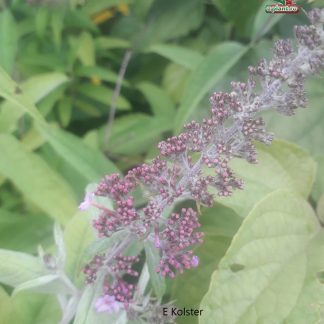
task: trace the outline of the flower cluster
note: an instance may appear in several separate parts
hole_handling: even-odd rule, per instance
[[[184,132],[159,143],[160,155],[150,163],[138,166],[131,170],[122,178],[116,174],[105,177],[100,183],[94,195],[107,197],[113,201],[114,211],[97,205],[101,212],[99,217],[93,222],[99,237],[108,237],[117,231],[124,230],[136,240],[153,240],[161,259],[156,270],[163,276],[175,277],[176,273],[198,265],[200,259],[192,253],[194,246],[202,242],[203,234],[197,230],[200,226],[197,213],[192,209],[182,209],[180,213],[174,213],[166,220],[164,212],[181,199],[191,199],[200,204],[211,206],[214,200],[213,191],[220,196],[230,196],[234,190],[243,188],[243,182],[236,177],[229,164],[232,158],[242,158],[251,163],[257,163],[254,141],[270,144],[274,136],[265,129],[265,123],[258,113],[271,109],[288,116],[294,114],[297,108],[306,106],[304,83],[307,76],[321,71],[324,67],[324,34],[323,29],[324,9],[315,9],[309,13],[311,26],[296,26],[295,31],[297,42],[296,49],[290,40],[280,40],[275,43],[274,56],[270,61],[262,60],[256,67],[249,67],[249,77],[247,82],[231,82],[231,93],[215,92],[210,96],[211,115],[200,123],[193,121],[185,125]],[[88,283],[96,280],[99,269],[106,269],[106,277],[103,296],[96,302],[97,311],[116,311],[132,303],[135,286],[126,282],[119,273],[137,276],[132,267],[137,257],[125,257],[120,255],[131,242],[125,238],[104,256],[96,256],[84,269]],[[137,209],[133,191],[139,188],[143,189],[143,194],[147,199],[147,205]],[[88,207],[91,203],[88,195],[81,208]]]
[[[102,258],[97,256],[87,265],[84,271],[87,275],[87,283],[91,282],[96,277],[98,272],[103,272],[105,277],[103,289],[103,296],[99,298],[96,304],[96,307],[99,312],[104,311],[111,311],[109,312],[117,311],[122,308],[127,308],[132,301],[135,289],[135,285],[127,282],[124,278],[125,274],[136,278],[139,274],[137,271],[133,270],[132,266],[140,260],[136,257],[130,256],[116,255],[110,263],[103,263]]]
[[[166,227],[161,234],[157,233],[156,232],[155,245],[159,249],[162,256],[157,270],[163,277],[168,276],[172,278],[175,276],[175,269],[181,273],[182,273],[183,269],[187,269],[198,266],[199,261],[198,257],[193,255],[193,251],[189,249],[190,247],[200,243],[202,243],[203,233],[195,231],[200,226],[197,214],[192,208],[187,209],[183,208],[180,214],[176,213],[172,213],[170,217],[167,221]]]
[[[98,232],[99,237],[108,236],[117,231],[128,226],[133,222],[138,219],[138,214],[134,206],[134,198],[130,195],[130,191],[134,188],[134,183],[125,178],[126,179],[121,179],[118,174],[114,174],[105,177],[100,183],[94,195],[101,196],[109,196],[114,202],[114,211],[104,208],[101,209],[101,213],[98,219],[94,221],[94,227]]]

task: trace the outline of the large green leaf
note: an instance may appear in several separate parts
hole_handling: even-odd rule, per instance
[[[173,103],[172,101],[165,91],[161,88],[152,83],[147,82],[143,82],[138,85],[138,89],[142,92],[150,104],[151,108],[156,116],[163,116],[168,117],[173,116],[175,112],[175,108]],[[170,127],[171,129],[171,124]]]
[[[9,97],[2,93],[1,88],[2,82],[0,88],[0,96],[2,95],[9,100],[1,105],[0,118],[0,130],[3,132],[11,132],[16,126],[17,121],[26,111],[34,117],[36,116],[36,120],[42,119],[34,105],[46,97],[61,85],[68,81],[67,75],[56,72],[51,73],[41,74],[29,78],[19,86],[20,90],[18,93],[12,92]],[[15,84],[7,78],[8,88],[15,89]],[[1,77],[1,69],[0,71],[0,79]],[[22,94],[19,94],[21,90]]]
[[[157,44],[150,47],[149,51],[160,55],[182,66],[191,70],[194,70],[203,59],[203,55],[191,49],[175,45],[165,44]]]
[[[129,48],[131,45],[132,44],[128,41],[120,38],[108,37],[101,36],[101,37],[96,38],[95,41],[96,48],[100,50],[105,50],[119,48],[125,49],[123,48]]]
[[[317,172],[315,181],[312,192],[312,196],[316,202],[324,193],[324,155],[321,155],[314,158],[317,163]]]
[[[260,39],[281,19],[285,15],[271,15],[268,13],[266,13],[265,8],[261,6],[258,11],[258,12],[255,17],[254,21],[251,35],[252,41],[256,41]]]
[[[0,210],[0,248],[17,250],[25,252],[34,253],[37,251],[37,246],[40,244],[47,246],[51,243],[52,221],[48,218],[41,214],[30,214],[24,213],[24,215],[10,212],[2,208]]]
[[[67,223],[64,233],[65,249],[66,247],[67,258],[65,270],[69,275],[72,280],[76,282],[80,282],[81,267],[84,266],[82,257],[86,249],[90,243],[94,240],[95,236],[94,231],[89,218],[86,213],[79,212]]]
[[[215,5],[227,19],[231,20],[241,31],[252,16],[257,12],[260,5],[263,2],[259,0],[252,0],[248,1],[242,0],[231,1],[225,0],[211,0]]]
[[[113,124],[112,133],[108,145],[109,150],[113,153],[122,154],[129,154],[146,152],[149,145],[156,143],[162,133],[171,127],[169,118],[162,117],[158,118],[153,118],[147,115],[138,113],[139,114],[133,114],[118,118]]]
[[[316,210],[318,216],[321,222],[323,223],[324,219],[324,193],[320,198],[317,203]]]
[[[59,129],[44,127],[39,127],[40,131],[45,139],[49,142],[59,156],[60,156],[72,167],[79,172],[82,177],[86,178],[88,182],[93,182],[97,181],[106,174],[109,173],[119,172],[118,168],[100,152],[88,146],[79,138],[72,134]]]
[[[0,12],[0,64],[8,73],[12,72],[13,67],[17,50],[17,45],[18,37],[16,24],[14,19],[10,11],[7,9]]]
[[[207,291],[209,286],[208,278],[210,278],[212,273],[216,268],[221,258],[223,257],[231,242],[232,238],[238,229],[241,223],[241,218],[230,209],[217,204],[212,208],[205,209],[200,217],[200,221],[203,226],[199,229],[205,234],[204,239],[204,243],[197,248],[194,253],[199,257],[199,264],[198,268],[187,270],[183,274],[178,276],[170,282],[171,287],[171,299],[176,300],[176,305],[180,308],[185,307],[198,308],[202,298]],[[196,317],[181,317],[176,320],[180,323],[197,323]]]
[[[163,87],[166,91],[169,96],[176,102],[180,102],[186,88],[189,80],[192,73],[191,71],[178,64],[171,63],[167,65],[164,71],[162,83]]]
[[[245,184],[244,190],[236,190],[231,197],[223,197],[217,199],[222,203],[234,209],[242,217],[246,216],[255,204],[266,195],[272,191],[279,189],[286,189],[304,196],[305,198],[309,196],[314,181],[316,169],[316,164],[309,155],[301,148],[293,144],[281,141],[274,141],[271,146],[266,146],[261,144],[257,145],[259,164],[249,164],[244,160],[238,159],[232,160],[232,166],[238,177],[243,179]]]
[[[76,70],[76,75],[84,77],[95,77],[99,79],[100,80],[108,81],[109,82],[116,83],[118,79],[118,75],[114,72],[107,68],[99,66],[82,66]],[[129,83],[125,80],[123,80],[122,83],[123,86],[129,86]]]
[[[242,324],[263,323],[315,323],[316,311],[312,306],[322,301],[324,297],[324,289],[316,279],[316,272],[321,269],[318,263],[324,264],[323,260],[318,262],[318,250],[311,241],[320,230],[320,226],[313,211],[306,201],[302,197],[280,190],[269,195],[256,206],[244,221],[241,227],[235,236],[229,249],[220,263],[218,270],[213,274],[210,287],[201,304],[203,311],[200,323],[210,323],[229,324],[238,323]],[[321,248],[323,252],[323,243]]]
[[[12,323],[11,318],[12,320],[12,313],[13,307],[9,296],[1,286],[0,287],[0,316],[2,324],[8,324]]]
[[[113,95],[113,90],[103,85],[102,85],[83,84],[79,86],[77,90],[79,93],[99,102],[102,103],[107,106],[107,111],[111,104],[112,99]],[[117,100],[116,105],[117,103],[117,108],[121,109],[126,110],[130,109],[131,105],[127,99],[120,95]]]
[[[25,113],[27,113],[37,121],[44,124],[44,120],[38,111],[33,102],[29,97],[29,96],[24,94],[24,93],[17,83],[13,81],[7,73],[0,66],[0,97],[7,99],[10,103],[14,104],[21,110]]]
[[[233,42],[224,42],[216,47],[197,67],[193,72],[183,95],[182,101],[176,116],[175,125],[176,130],[178,133],[186,122],[187,122],[199,103],[203,98],[213,87],[238,61],[246,51],[247,47],[241,45],[241,44]]]
[[[204,6],[202,0],[155,0],[148,15],[148,25],[146,29],[146,35],[148,42],[155,42],[155,43],[174,38],[186,35],[191,31],[199,27],[203,20],[204,12]]]
[[[23,292],[18,294],[11,299],[14,309],[11,319],[10,323],[21,324],[56,324],[60,322],[61,316],[61,311],[58,303],[55,297],[46,295],[35,294],[28,292]]]
[[[15,287],[27,281],[35,279],[48,273],[44,266],[39,258],[20,252],[16,252],[8,250],[0,249],[0,281],[1,283]]]
[[[36,205],[52,217],[64,223],[67,220],[74,214],[76,206],[74,195],[70,188],[62,177],[53,171],[40,157],[33,153],[28,152],[20,142],[11,135],[2,134],[0,137],[0,150],[2,154],[0,161],[0,174],[10,179],[23,194]]]
[[[79,37],[79,46],[77,54],[78,57],[84,66],[91,66],[95,65],[95,48],[94,41],[90,33],[86,32],[83,32]]]
[[[158,298],[162,298],[165,292],[166,287],[165,282],[165,280],[156,270],[159,264],[160,259],[158,250],[154,247],[153,243],[149,241],[145,241],[144,244],[146,261],[148,268],[148,270],[150,275],[150,279],[156,297]]]

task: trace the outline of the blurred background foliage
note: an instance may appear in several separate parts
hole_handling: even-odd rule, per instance
[[[264,11],[265,2],[258,0],[245,1],[209,0],[74,0],[67,1],[48,0],[1,0],[0,5],[0,66],[16,83],[10,83],[2,71],[0,78],[0,91],[3,98],[0,105],[0,247],[27,252],[35,253],[37,245],[50,246],[53,220],[58,220],[64,225],[71,219],[84,195],[84,189],[88,183],[97,181],[107,173],[122,172],[155,156],[158,141],[180,131],[185,122],[195,118],[201,120],[209,111],[208,96],[213,90],[228,90],[230,80],[244,80],[247,75],[247,67],[262,58],[272,56],[271,47],[273,39],[293,37],[293,26],[308,21],[302,11],[299,15],[267,15]],[[223,255],[241,222],[240,211],[229,201],[228,207],[217,205],[205,214],[217,214],[218,218],[204,217],[207,239],[204,246],[203,267],[189,272],[169,287],[170,296],[184,305],[199,303],[208,286],[210,275]],[[272,114],[266,117],[277,137],[297,143],[312,154],[318,163],[318,170],[324,168],[323,140],[324,136],[323,79],[318,78],[307,83],[311,110],[299,111],[296,117],[289,119]],[[323,173],[318,173],[311,200],[317,201],[324,190]],[[305,10],[315,6],[323,6],[323,0],[300,3]],[[184,280],[192,280],[196,285],[182,290]],[[121,91],[114,105],[115,87],[120,83]],[[6,96],[8,88],[12,87],[15,96]],[[36,122],[38,118],[46,121],[41,126]],[[219,222],[223,215],[229,222]],[[125,71],[125,78],[119,77]]]

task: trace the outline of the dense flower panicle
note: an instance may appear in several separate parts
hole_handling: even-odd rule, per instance
[[[98,312],[104,311],[108,311],[112,312],[120,310],[122,308],[127,308],[129,303],[132,301],[135,290],[135,285],[124,280],[124,276],[127,275],[135,277],[138,277],[139,273],[133,269],[134,264],[138,262],[140,258],[133,256],[124,256],[119,254],[110,260],[110,262],[106,262],[106,258],[105,255],[96,255],[85,267],[83,271],[86,275],[86,283],[91,284],[96,280],[99,272],[105,276],[103,291],[103,296],[99,298],[95,306]]]
[[[210,96],[211,114],[200,123],[193,121],[186,124],[182,133],[157,144],[161,154],[150,163],[138,166],[128,172],[124,178],[116,174],[105,177],[100,183],[94,195],[109,197],[113,203],[114,211],[95,205],[102,211],[94,224],[99,236],[109,236],[117,231],[124,230],[140,240],[154,240],[154,245],[161,256],[157,271],[163,276],[173,277],[184,270],[198,265],[199,259],[193,252],[192,248],[203,241],[203,233],[196,231],[200,226],[197,213],[191,209],[182,209],[180,214],[174,213],[166,220],[163,214],[166,209],[181,199],[190,199],[207,206],[213,206],[215,190],[219,196],[230,196],[234,190],[243,188],[243,182],[236,177],[230,166],[230,161],[234,158],[242,158],[251,163],[257,163],[255,140],[270,145],[274,136],[266,130],[264,121],[258,114],[271,109],[285,115],[293,115],[298,107],[307,107],[304,83],[307,76],[321,71],[324,67],[324,9],[315,9],[309,13],[311,26],[296,26],[295,33],[297,44],[295,48],[290,40],[280,40],[275,43],[273,58],[268,61],[263,59],[254,67],[249,67],[249,77],[247,82],[231,82],[231,92],[215,92]],[[96,281],[98,271],[104,268],[108,271],[103,296],[98,299],[96,306],[98,311],[115,311],[127,307],[133,303],[134,286],[126,282],[119,273],[137,276],[132,266],[137,259],[133,257],[124,257],[121,253],[126,248],[122,239],[117,246],[104,256],[110,261],[104,262],[100,256],[89,263],[84,270],[88,282]],[[132,191],[140,187],[148,199],[146,206],[137,209]],[[84,209],[92,204],[93,196],[88,195],[80,207]]]
[[[120,273],[129,274],[127,275],[135,276],[135,277],[139,275],[140,274],[136,271],[132,269],[133,264],[138,262],[139,260],[139,258],[134,256],[125,256],[119,255],[114,258],[115,260],[115,262],[111,268],[112,272],[113,272],[117,275],[120,275]]]
[[[122,306],[118,303],[123,303],[123,308],[127,308],[132,301],[135,290],[135,285],[128,282],[124,280],[124,275],[128,275],[131,276],[136,277],[140,274],[138,272],[132,269],[133,265],[139,261],[139,258],[134,256],[128,256],[118,255],[113,258],[112,263],[108,269],[109,270],[106,275],[103,290],[103,296],[101,297],[103,301],[109,301],[109,305],[115,309],[117,304],[119,308]]]
[[[95,255],[91,261],[83,268],[83,273],[85,274],[86,278],[85,282],[88,284],[90,284],[96,281],[98,271],[100,270],[104,263],[104,255]]]
[[[113,296],[116,301],[124,304],[125,306],[131,302],[135,291],[135,285],[133,284],[128,283],[124,280],[120,278],[119,278],[112,284],[106,283],[103,290],[104,292],[104,296]]]
[[[114,199],[120,199],[118,198],[123,197],[126,195],[130,192],[130,190],[134,188],[134,184],[130,182],[129,182],[125,179],[121,179],[119,175],[117,174],[112,174],[110,175],[103,178],[103,179],[98,185],[97,189],[95,193],[98,196],[108,196]]]
[[[195,245],[202,243],[203,237],[203,233],[195,230],[200,227],[197,213],[191,208],[187,209],[183,208],[180,214],[176,213],[173,213],[168,220],[165,228],[160,235],[158,244],[161,256],[161,260],[157,270],[163,276],[170,276],[172,279],[175,275],[175,271],[182,273],[184,269],[188,269],[192,267],[196,267],[198,264],[198,257],[193,255],[191,248]]]
[[[170,167],[165,160],[163,160],[159,157],[155,158],[151,164],[144,164],[133,169],[129,171],[126,177],[128,178],[132,178],[136,183],[144,185],[146,190],[151,194],[160,195],[166,204],[171,204],[174,200],[176,198],[182,194],[183,190],[179,187],[177,185],[182,174],[181,173],[182,169],[178,165],[174,164]]]
[[[121,179],[117,173],[106,177],[99,183],[96,191],[94,194],[98,196],[105,196],[111,198],[114,203],[114,211],[108,209],[102,206],[101,212],[98,219],[94,220],[93,224],[98,233],[99,237],[108,237],[113,233],[128,226],[135,221],[139,219],[139,216],[134,206],[134,198],[130,194],[131,190],[135,188],[135,183],[129,178]]]

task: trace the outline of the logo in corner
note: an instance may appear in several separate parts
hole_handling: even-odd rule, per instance
[[[292,0],[273,0],[278,3],[270,5],[266,5],[265,11],[268,13],[275,14],[295,14],[299,12],[300,7]]]

